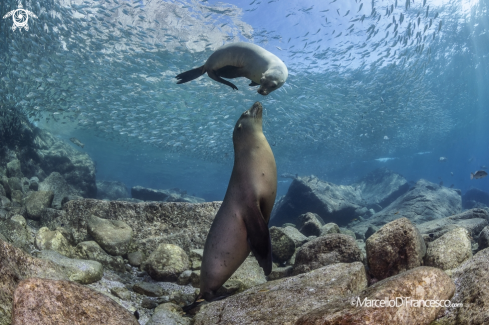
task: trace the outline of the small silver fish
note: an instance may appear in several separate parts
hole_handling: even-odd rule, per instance
[[[82,148],[84,148],[84,144],[76,138],[75,137],[71,137],[73,138],[70,138],[70,141],[76,145]]]
[[[439,160],[441,162],[446,162],[448,159],[445,157],[440,157]]]
[[[471,173],[470,177],[471,181],[473,179],[480,179],[485,177],[489,174],[485,171],[481,170],[477,171],[475,173]]]

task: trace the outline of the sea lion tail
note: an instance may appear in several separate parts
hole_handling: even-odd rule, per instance
[[[178,79],[177,85],[178,84],[180,84],[188,82],[195,79],[199,77],[205,73],[204,68],[204,66],[202,66],[197,68],[181,73],[174,78]]]

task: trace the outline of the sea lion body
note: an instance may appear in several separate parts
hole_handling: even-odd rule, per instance
[[[271,149],[262,131],[262,105],[257,101],[251,109],[243,113],[241,117],[236,124],[233,134],[233,139],[235,154],[234,166],[228,187],[222,204],[213,222],[206,240],[201,268],[200,283],[200,297],[210,301],[216,297],[216,292],[238,268],[249,255],[251,249],[266,275],[270,274],[272,267],[270,234],[268,228],[268,223],[275,200],[277,187],[277,177],[275,160]]]
[[[176,78],[179,79],[178,84],[187,82],[197,78],[206,73],[213,79],[221,83],[228,85],[234,89],[238,89],[235,85],[228,81],[221,78],[222,77],[230,79],[241,77],[245,77],[253,82],[249,86],[259,85],[258,94],[266,95],[282,86],[285,82],[288,76],[288,71],[283,61],[273,54],[257,45],[251,43],[241,42],[237,42],[224,45],[216,50],[207,60],[203,66],[177,75]]]

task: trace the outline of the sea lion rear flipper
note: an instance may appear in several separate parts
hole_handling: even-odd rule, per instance
[[[258,86],[261,85],[253,81],[248,85],[251,86]]]
[[[218,75],[217,76],[215,71],[210,70],[210,71],[207,72],[210,78],[211,78],[214,80],[229,86],[234,89],[238,90],[238,89],[235,85],[228,81],[221,78]]]
[[[269,230],[267,225],[260,210],[256,207],[247,217],[245,220],[245,224],[248,236],[247,238],[249,246],[260,266],[263,268],[265,275],[270,275],[272,268],[271,241]]]
[[[205,71],[203,71],[204,66],[202,66],[197,68],[181,73],[174,78],[178,79],[177,85],[178,84],[180,84],[188,82],[195,79],[199,77],[205,73]]]

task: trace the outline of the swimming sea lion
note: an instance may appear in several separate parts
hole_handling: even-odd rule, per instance
[[[273,54],[259,46],[251,43],[241,42],[227,44],[220,47],[209,57],[203,66],[184,72],[176,76],[178,80],[177,84],[185,83],[199,77],[207,72],[210,78],[229,86],[237,90],[238,88],[230,82],[221,78],[222,77],[231,79],[239,77],[245,77],[251,80],[250,86],[260,85],[258,92],[262,95],[266,95],[282,86],[285,82],[288,76],[288,71],[283,61]]]
[[[272,271],[271,243],[268,223],[276,197],[277,183],[276,163],[271,148],[262,132],[262,105],[257,101],[251,108],[243,113],[235,126],[233,134],[233,140],[235,155],[234,165],[228,187],[222,204],[213,222],[206,240],[204,250],[200,276],[200,294],[196,301],[202,298],[206,300],[212,300],[216,298],[216,292],[238,268],[249,255],[250,249],[267,276]]]

